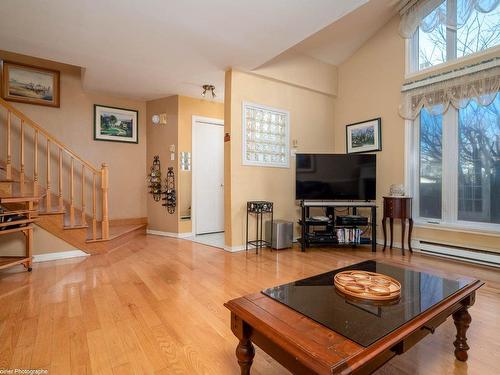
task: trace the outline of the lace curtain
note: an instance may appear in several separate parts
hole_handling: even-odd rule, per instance
[[[451,105],[457,109],[466,107],[470,101],[474,101],[483,106],[487,106],[493,102],[500,88],[500,59],[496,59],[485,64],[478,66],[466,68],[461,71],[450,72],[434,77],[429,77],[421,81],[407,83],[402,86],[402,97],[399,112],[402,117],[409,120],[414,120],[419,114],[422,108],[426,108],[430,112],[435,115],[443,114]]]
[[[455,30],[460,28],[465,25],[472,14],[476,11],[482,13],[488,13],[494,10],[500,4],[500,0],[457,0],[457,20],[447,18],[446,5],[443,0],[419,0],[401,15],[400,32],[404,38],[410,39],[419,26],[426,33],[432,32],[436,28],[442,25]]]

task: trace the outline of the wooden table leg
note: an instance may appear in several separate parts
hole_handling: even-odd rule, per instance
[[[386,220],[385,216],[382,220],[382,225],[384,238],[384,242],[383,251],[385,251],[387,242],[386,224]]]
[[[465,361],[469,358],[467,352],[469,349],[467,342],[466,333],[469,326],[471,322],[471,317],[467,310],[468,306],[464,304],[461,309],[453,313],[453,317],[457,332],[456,336],[456,340],[454,342],[455,349],[454,353],[456,358],[461,361]]]
[[[413,228],[413,219],[411,218],[409,218],[409,226],[408,241],[408,245],[410,252],[413,252],[411,245],[412,232]]]
[[[248,337],[244,337],[240,340],[236,350],[236,354],[241,371],[241,375],[250,375],[250,369],[252,365],[255,354],[255,350],[253,345],[251,341]]]
[[[394,219],[392,218],[389,219],[390,223],[390,249],[394,248],[393,247],[393,229]]]
[[[401,219],[401,238],[402,254],[404,257],[405,248],[404,250],[405,244],[405,235],[406,223],[406,219],[402,218],[404,219]]]

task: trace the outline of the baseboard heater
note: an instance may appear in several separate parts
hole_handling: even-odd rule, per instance
[[[500,267],[500,254],[492,252],[456,246],[429,242],[424,241],[420,241],[419,251],[426,254],[444,257],[468,262],[496,267]]]

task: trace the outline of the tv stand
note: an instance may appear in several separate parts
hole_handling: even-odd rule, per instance
[[[313,244],[324,246],[334,246],[349,245],[353,247],[360,245],[371,244],[372,253],[376,251],[376,203],[371,201],[304,201],[300,201],[301,213],[301,218],[299,222],[301,226],[301,236],[300,240],[302,252]],[[356,216],[358,208],[370,208],[370,219],[368,224],[370,227],[371,236],[368,242],[364,242],[365,237],[344,241],[340,241],[337,235],[338,229],[351,230],[355,233],[359,226],[351,225],[336,225],[335,208],[344,208]],[[329,221],[315,220],[310,216],[310,207],[317,208],[324,208],[326,210],[333,208],[333,214]],[[323,230],[316,232],[310,232],[310,227],[322,227]]]

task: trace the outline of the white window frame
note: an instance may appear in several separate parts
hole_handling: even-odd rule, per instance
[[[446,62],[439,64],[420,70],[418,69],[419,63],[419,31],[418,27],[413,36],[409,39],[405,39],[405,59],[406,61],[405,78],[409,78],[424,73],[432,73],[433,71],[440,70],[448,66],[452,66],[458,62],[465,62],[469,60],[474,60],[483,55],[488,55],[496,52],[500,52],[500,45],[494,46],[490,48],[457,58],[457,31],[447,28],[447,41]],[[457,0],[447,0],[447,16],[450,17],[452,12],[456,12],[457,6]]]
[[[451,107],[443,116],[442,129],[442,140],[443,150],[442,159],[443,163],[442,168],[443,173],[442,178],[442,212],[441,219],[421,217],[419,211],[420,207],[419,190],[420,167],[419,152],[420,139],[419,135],[420,129],[420,115],[413,121],[409,120],[405,120],[405,184],[409,195],[413,197],[413,210],[416,224],[438,228],[451,228],[468,230],[476,232],[487,232],[500,233],[500,224],[458,220],[458,135],[459,131],[458,120],[458,110]]]

